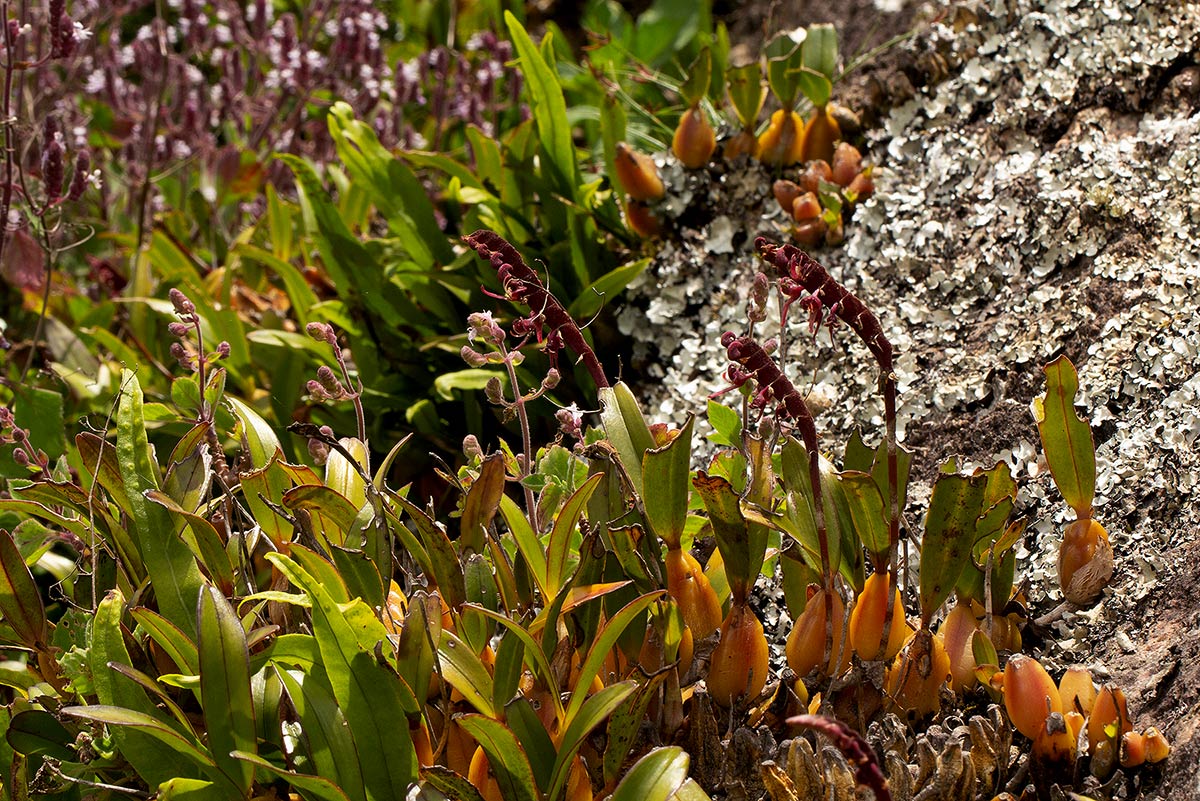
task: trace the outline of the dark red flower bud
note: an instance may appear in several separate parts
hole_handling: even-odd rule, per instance
[[[49,202],[53,203],[62,197],[64,178],[64,158],[65,154],[61,144],[56,136],[46,141],[42,155],[42,171],[45,193]]]
[[[90,151],[84,150],[77,155],[74,172],[67,196],[68,201],[75,201],[81,198],[87,187],[91,164]]]

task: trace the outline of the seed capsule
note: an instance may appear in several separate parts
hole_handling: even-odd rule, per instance
[[[802,188],[794,182],[785,179],[781,179],[774,182],[772,189],[775,198],[783,210],[789,214],[793,214],[793,206],[794,202],[803,192]]]
[[[614,164],[617,178],[628,195],[636,201],[653,201],[661,199],[665,194],[665,188],[652,159],[648,156],[632,149],[625,143],[621,142],[616,145]]]
[[[728,708],[739,698],[755,698],[761,693],[766,682],[769,659],[768,644],[761,624],[750,609],[744,606],[734,606],[722,625],[720,640],[712,652],[708,676],[706,680],[708,691],[715,702]]]
[[[682,116],[673,136],[672,149],[675,155],[684,166],[690,169],[696,169],[708,163],[716,147],[715,133],[707,118],[697,106],[692,106]]]
[[[1014,727],[1022,734],[1032,740],[1036,738],[1048,715],[1055,712],[1062,714],[1063,708],[1058,689],[1044,668],[1034,659],[1021,654],[1014,654],[1007,663],[1004,675],[1004,696],[1006,709]]]

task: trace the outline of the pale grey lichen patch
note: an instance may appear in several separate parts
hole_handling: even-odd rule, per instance
[[[1112,534],[1118,571],[1102,605],[1059,621],[1064,660],[1077,648],[1081,657],[1151,591],[1169,564],[1169,553],[1200,530],[1200,132],[1197,101],[1170,88],[1177,61],[1200,50],[1200,3],[1172,0],[992,0],[977,23],[958,33],[936,25],[903,47],[940,46],[961,67],[947,79],[893,110],[869,139],[867,160],[876,163],[878,194],[855,211],[844,247],[815,253],[831,272],[877,311],[898,353],[901,434],[927,466],[961,449],[976,464],[1005,460],[1021,482],[1020,509],[1033,520],[1020,557],[1033,601],[1044,608],[1058,602],[1056,553],[1068,513],[1038,456],[1040,448],[1026,405],[1044,387],[1041,366],[1064,351],[1080,366],[1081,398],[1098,438],[1097,516]],[[756,234],[786,239],[783,214],[770,197],[770,174],[753,168],[728,171],[708,187],[687,184],[691,200],[713,210],[713,221],[666,244],[633,292],[620,324],[634,338],[651,414],[679,421],[687,411],[702,411],[705,395],[722,387],[727,362],[718,338],[724,329],[744,333],[746,293],[756,264],[751,245]],[[788,371],[797,387],[820,389],[822,445],[837,454],[855,425],[879,439],[883,424],[876,369],[864,347],[843,327],[832,343],[824,331],[814,341],[794,319]],[[928,498],[928,488],[915,485],[913,499]]]

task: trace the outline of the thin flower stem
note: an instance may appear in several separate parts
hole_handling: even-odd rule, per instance
[[[540,531],[540,523],[536,505],[536,500],[532,489],[524,484],[524,480],[531,474],[532,446],[530,428],[525,403],[525,399],[520,391],[516,371],[510,353],[501,341],[499,346],[508,373],[516,410],[522,434],[521,478],[529,517],[535,531]]]

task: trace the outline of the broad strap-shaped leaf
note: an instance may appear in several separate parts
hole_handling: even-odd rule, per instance
[[[416,755],[406,721],[410,713],[419,714],[420,705],[391,665],[376,660],[376,648],[388,641],[384,626],[366,604],[357,599],[345,604],[336,604],[322,585],[287,556],[271,553],[267,558],[295,585],[307,593],[312,600],[313,631],[331,687],[350,728],[373,746],[359,750],[360,764],[368,801],[402,798],[417,775]]]
[[[475,607],[478,612],[504,626],[507,630],[506,637],[513,636],[522,643],[525,658],[529,661],[535,677],[545,682],[547,686],[556,690],[554,676],[550,663],[543,650],[541,645],[521,622],[494,611]],[[551,698],[556,707],[556,718],[562,718],[564,710],[561,705],[561,700],[557,692],[552,692]],[[495,693],[493,687],[493,698]]]
[[[559,511],[552,527],[547,554],[547,573],[546,590],[552,595],[557,595],[568,567],[568,559],[571,554],[571,543],[589,499],[603,478],[599,473],[591,476],[576,490]]]
[[[623,382],[618,382],[611,387],[603,388],[598,392],[601,405],[601,420],[608,440],[615,450],[620,463],[639,498],[644,498],[643,475],[642,471],[644,454],[654,447],[653,435],[629,387]]]
[[[341,546],[346,545],[347,537],[354,527],[359,508],[338,491],[323,485],[300,485],[283,492],[283,505],[289,509],[306,511],[310,517],[314,534],[319,538],[324,547]]]
[[[48,643],[48,622],[39,590],[11,534],[6,530],[0,529],[0,617],[16,634],[22,644],[31,649],[37,649]]]
[[[513,499],[507,496],[502,496],[499,507],[502,516],[509,531],[515,540],[519,554],[524,560],[532,579],[543,596],[554,596],[547,591],[547,573],[546,556],[541,542],[521,508]]]
[[[941,606],[948,598],[970,558],[987,483],[987,474],[980,473],[970,476],[955,474],[938,476],[934,487],[926,520],[925,532],[921,545],[920,580],[920,601],[923,621],[928,624]]]
[[[620,706],[608,716],[606,744],[602,762],[604,783],[609,786],[616,781],[629,753],[640,734],[642,723],[651,702],[657,695],[659,689],[667,678],[666,672],[660,672],[638,686],[636,692],[629,695],[623,700]]]
[[[414,523],[426,554],[430,575],[447,604],[454,609],[459,608],[466,598],[465,578],[458,554],[444,529],[429,514],[407,499],[392,492],[389,498],[407,513]]]
[[[182,767],[189,766],[200,769],[206,779],[212,782],[220,793],[219,797],[227,799],[242,799],[244,795],[228,776],[221,772],[212,757],[202,746],[151,715],[123,708],[104,705],[67,706],[60,710],[62,714],[102,723],[112,727],[122,727],[136,730],[145,734],[166,746],[172,755],[172,778],[189,778],[180,775]]]
[[[568,308],[568,312],[575,320],[586,320],[596,315],[606,302],[618,296],[632,281],[643,273],[650,263],[650,259],[644,258],[622,264],[596,279],[584,289]],[[615,173],[610,170],[606,174],[611,176]]]
[[[285,670],[277,665],[275,669],[283,685],[303,730],[305,745],[317,774],[333,781],[354,801],[365,801],[366,796],[360,764],[359,747],[354,731],[350,729],[322,669],[318,667],[312,670]]]
[[[74,761],[78,758],[75,751],[70,747],[74,741],[74,736],[49,712],[39,709],[27,709],[14,715],[7,723],[4,736],[8,744],[15,751],[26,756],[45,756],[64,761]]]
[[[121,626],[121,617],[126,602],[119,590],[112,590],[99,604],[92,622],[89,657],[97,697],[102,705],[125,709],[158,718],[158,711],[143,689],[130,679],[111,669],[110,664],[131,665]],[[148,785],[155,786],[176,776],[199,778],[200,772],[186,765],[181,766],[171,748],[141,730],[118,727],[112,733],[118,749]]]
[[[281,451],[281,445],[273,429],[258,412],[231,394],[224,399],[232,408],[241,425],[242,432],[249,447],[248,453],[252,469],[260,469],[266,466],[277,451]]]
[[[133,524],[138,534],[136,542],[152,584],[160,612],[190,636],[195,636],[195,605],[203,583],[203,577],[189,548],[176,534],[167,510],[146,498],[145,492],[159,489],[157,471],[149,446],[142,412],[143,396],[136,374],[125,369],[122,376],[118,415],[117,457]]]
[[[195,557],[203,564],[209,575],[224,593],[232,593],[234,589],[233,569],[227,552],[216,529],[209,520],[199,514],[187,511],[165,492],[154,490],[146,491],[146,499],[166,509],[177,522],[176,529]]]
[[[889,549],[889,542],[886,512],[884,506],[884,500],[876,483],[872,476],[866,473],[851,471],[843,471],[839,478],[845,493],[855,532],[863,545],[874,559],[886,561]]]
[[[469,646],[447,629],[442,629],[438,652],[442,675],[449,684],[463,695],[466,701],[481,713],[489,717],[495,717],[495,708],[493,704],[494,690],[492,677],[478,655]]]
[[[228,797],[214,781],[185,778],[174,778],[160,784],[157,789],[156,800],[161,801],[219,801]]]
[[[471,785],[467,778],[444,766],[434,765],[423,770],[420,789],[415,801],[443,801],[448,798],[457,801],[485,801],[478,789]]]
[[[598,633],[581,664],[576,688],[571,696],[561,724],[569,727],[579,713],[587,697],[588,690],[595,676],[599,673],[606,657],[630,624],[635,620],[641,620],[643,613],[656,601],[665,596],[665,591],[656,591],[643,594],[620,609]]]
[[[1096,471],[1094,443],[1090,426],[1075,412],[1074,401],[1079,385],[1075,367],[1065,355],[1060,357],[1044,367],[1047,380],[1047,395],[1032,400],[1032,411],[1039,430],[1047,461],[1056,485],[1067,503],[1074,511],[1078,519],[1090,518],[1095,491]]]
[[[240,484],[243,497],[257,523],[277,547],[292,539],[294,527],[271,507],[282,507],[284,493],[294,485],[297,475],[284,468],[282,452],[277,451],[263,468],[241,473]],[[306,483],[316,484],[320,482],[313,472]]]
[[[519,695],[509,701],[505,707],[505,721],[524,747],[540,791],[544,794],[550,791],[558,750],[528,698]]]
[[[511,12],[505,11],[504,19],[523,69],[531,99],[532,112],[537,124],[538,136],[549,163],[542,168],[550,167],[557,191],[564,197],[575,201],[578,181],[578,167],[562,88],[552,67],[542,56],[517,18]]]
[[[301,774],[273,764],[255,754],[236,751],[232,753],[235,759],[244,761],[252,768],[257,767],[265,772],[283,779],[307,801],[351,801],[349,797],[338,785],[326,778],[310,775]]]
[[[646,451],[643,457],[642,471],[644,492],[643,503],[646,519],[652,531],[672,548],[677,548],[685,526],[690,488],[690,461],[692,445],[692,435],[695,418],[690,414],[687,421],[674,439],[665,446]]]
[[[397,670],[418,699],[427,698],[430,681],[437,666],[437,646],[441,637],[441,600],[435,595],[420,590],[410,597],[404,623],[396,649]]]
[[[836,76],[838,55],[837,34],[833,24],[814,24],[807,29],[807,35],[802,47],[802,60],[803,68],[796,76],[802,91],[815,106],[821,107],[828,103],[832,87],[832,82]]]
[[[740,499],[729,482],[723,478],[700,471],[692,481],[708,512],[714,535],[723,558],[727,575],[735,598],[744,597],[755,578],[750,562],[748,525],[740,506]]]
[[[483,553],[487,529],[498,511],[500,502],[503,496],[506,474],[503,453],[496,452],[483,460],[478,475],[467,492],[464,501],[460,525],[459,548],[465,552]]]
[[[512,731],[503,724],[487,716],[476,714],[468,714],[457,719],[465,731],[475,738],[486,754],[504,801],[538,801],[535,778],[524,748]]]
[[[781,477],[788,496],[787,515],[796,530],[797,540],[807,552],[820,554],[810,469],[810,460],[807,448],[796,439],[789,437],[781,450]],[[843,561],[841,550],[841,524],[844,519],[852,521],[849,509],[838,504],[844,496],[837,481],[837,472],[830,461],[821,456],[819,464],[822,503],[826,528],[829,562],[828,571],[835,572],[841,569]]]
[[[617,786],[611,797],[611,801],[668,801],[678,792],[687,780],[690,756],[676,745],[655,749],[639,759]]]
[[[253,754],[257,752],[256,728],[250,680],[249,659],[245,633],[240,620],[224,594],[215,587],[207,586],[200,594],[197,611],[198,649],[200,664],[200,684],[204,700],[204,716],[209,746],[214,759],[224,772],[236,781],[243,792],[250,790],[254,771],[250,763],[229,756],[235,750]]]
[[[588,698],[576,714],[571,718],[564,731],[555,763],[549,798],[553,801],[561,798],[566,786],[572,762],[587,736],[595,729],[604,723],[609,717],[637,688],[637,682],[627,681],[608,686]]]

